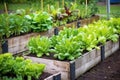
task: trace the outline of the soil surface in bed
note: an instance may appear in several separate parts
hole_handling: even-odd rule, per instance
[[[109,57],[107,58],[102,62],[101,62],[97,65],[88,71],[84,74],[80,76],[77,80],[120,80],[120,50],[117,51]]]

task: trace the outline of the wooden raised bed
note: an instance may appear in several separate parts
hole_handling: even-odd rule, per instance
[[[0,48],[0,53],[4,53],[9,52],[14,54],[22,52],[28,50],[26,46],[27,46],[29,39],[32,37],[39,36],[37,35],[45,36],[49,37],[50,36],[48,31],[44,32],[36,33],[31,33],[23,35],[10,38],[6,39],[4,44],[1,43],[0,45],[1,49]]]
[[[93,23],[94,21],[98,21],[100,17],[98,15],[94,15],[96,16],[93,16],[89,18],[77,21],[80,22],[81,26],[87,25]]]
[[[54,74],[44,79],[45,80],[61,80],[61,73],[51,73]]]
[[[111,41],[107,41],[105,45],[105,58],[106,58],[119,49],[119,41],[115,42],[115,43]]]
[[[64,27],[71,28],[78,28],[82,26],[87,25],[94,22],[94,21],[98,21],[99,20],[99,16],[98,15],[94,15],[96,16],[93,16],[90,18],[85,19],[81,20],[79,20],[69,23],[65,25],[60,26],[50,29],[48,33],[50,36],[49,37],[55,34],[56,36],[56,32],[58,35],[58,33],[61,29],[62,31]],[[56,30],[57,28],[57,31]]]
[[[49,59],[41,58],[33,57],[29,56],[25,56],[23,57],[31,59],[33,62],[43,63],[46,64],[46,70],[44,71],[51,72],[61,72],[61,79],[64,80],[74,80],[82,74],[86,72],[88,70],[94,66],[101,60],[101,56],[99,55],[101,55],[101,51],[99,50],[93,49],[92,51],[85,53],[80,57],[79,58],[74,60],[75,61],[62,61]]]

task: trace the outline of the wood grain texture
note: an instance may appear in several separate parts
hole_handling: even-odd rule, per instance
[[[30,38],[33,37],[40,35],[39,33],[29,33],[31,34],[27,34],[23,35],[10,38],[6,39],[8,40],[8,52],[15,54],[18,53],[22,52],[26,50],[27,50],[27,45]]]
[[[105,58],[106,58],[112,54],[119,49],[119,41],[115,42],[109,41],[107,41],[105,45]]]

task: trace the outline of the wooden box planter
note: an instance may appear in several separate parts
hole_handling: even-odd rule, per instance
[[[23,57],[31,59],[33,62],[43,63],[46,64],[46,70],[44,71],[51,72],[61,72],[61,79],[64,80],[74,80],[80,76],[80,75],[84,73],[88,70],[94,66],[101,60],[101,56],[99,55],[101,55],[101,51],[99,50],[93,49],[92,51],[85,53],[81,56],[73,61],[62,61],[49,59],[41,58],[33,57],[29,56],[25,56]]]
[[[115,43],[111,41],[107,41],[105,45],[105,58],[106,58],[119,49],[119,41],[115,42]]]
[[[5,43],[3,44],[2,45],[2,53],[9,52],[14,54],[19,53],[28,49],[27,48],[26,46],[28,42],[31,37],[39,35],[38,33],[28,33],[30,34],[21,35],[23,36],[18,36],[6,39]]]
[[[45,80],[61,80],[61,73],[57,72],[59,73],[52,73],[52,75],[44,79]]]
[[[34,37],[40,35],[41,36],[45,36],[49,37],[53,34],[49,34],[49,30],[47,31],[46,31],[38,33],[30,33],[18,36],[6,39],[4,44],[0,43],[0,48],[1,46],[0,53],[2,53],[9,52],[14,54],[22,52],[28,50],[27,47],[26,48],[28,42],[31,37]]]
[[[2,53],[9,52],[14,54],[22,52],[26,50],[27,50],[27,46],[26,48],[28,42],[31,37],[34,37],[39,35],[44,36],[48,36],[49,37],[50,36],[48,31],[44,31],[46,32],[35,33],[31,33],[23,35],[10,38],[9,38],[5,40],[5,43],[1,44],[3,43],[0,44],[1,50],[0,48],[0,53]]]
[[[78,21],[81,23],[81,26],[87,25],[93,23],[94,21],[98,21],[99,20],[99,16],[98,15],[94,15],[96,16],[93,16],[89,18],[81,20]]]

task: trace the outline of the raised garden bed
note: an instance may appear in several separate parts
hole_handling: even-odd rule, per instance
[[[44,32],[38,33],[31,33],[23,35],[10,38],[6,39],[4,43],[2,45],[2,42],[0,47],[1,47],[0,53],[2,53],[9,52],[14,54],[22,52],[26,50],[27,50],[27,46],[26,48],[28,42],[31,37],[34,37],[39,35],[44,36],[49,36],[48,33],[48,31]]]
[[[10,38],[6,39],[4,45],[3,43],[0,47],[3,47],[0,49],[0,53],[10,52],[14,54],[19,53],[26,50],[28,49],[26,47],[28,42],[31,37],[39,35],[44,36],[50,37],[55,34],[57,34],[61,29],[62,31],[64,27],[68,27],[69,28],[77,25],[78,21],[79,22],[81,26],[85,24],[87,25],[89,23],[93,23],[91,22],[99,20],[99,16],[95,15],[96,16],[92,16],[91,18],[86,19],[73,22],[62,26],[57,27],[58,31],[56,33],[55,28],[53,28],[47,31],[38,33],[32,33],[23,35]]]
[[[90,18],[79,20],[69,23],[68,24],[57,27],[53,28],[50,30],[49,31],[49,35],[51,36],[59,32],[59,31],[64,29],[64,27],[70,28],[74,28],[72,27],[77,28],[82,27],[82,26],[90,24],[94,22],[94,21],[98,21],[100,17],[97,15],[91,17]],[[54,30],[58,29],[57,30],[57,31]]]
[[[46,64],[46,71],[51,72],[56,72],[54,71],[61,72],[61,74],[62,80],[74,80],[76,79],[81,75],[97,64],[102,60],[103,60],[103,57],[107,57],[111,55],[113,53],[119,49],[119,41],[115,43],[114,43],[111,41],[107,41],[104,47],[102,46],[100,46],[100,50],[94,49],[92,51],[84,53],[83,55],[76,59],[72,61],[62,61],[50,59],[43,58],[39,58],[31,56],[25,56],[23,57],[31,59],[34,62],[42,63]]]
[[[76,59],[73,61],[62,61],[50,59],[40,58],[29,56],[25,56],[23,57],[31,59],[33,62],[43,63],[46,64],[46,70],[44,71],[52,72],[56,72],[54,71],[61,72],[61,74],[62,80],[74,80],[79,76],[94,66],[99,62],[101,58],[100,55],[100,50],[93,49],[91,52],[84,53],[84,55],[83,55],[77,59]]]
[[[96,16],[93,16],[89,18],[79,20],[69,23],[64,26],[69,27],[73,27],[74,26],[78,27],[77,24],[79,22],[80,22],[80,26],[88,25],[89,24],[95,22],[93,21],[98,21],[100,17],[98,15],[94,15]]]

